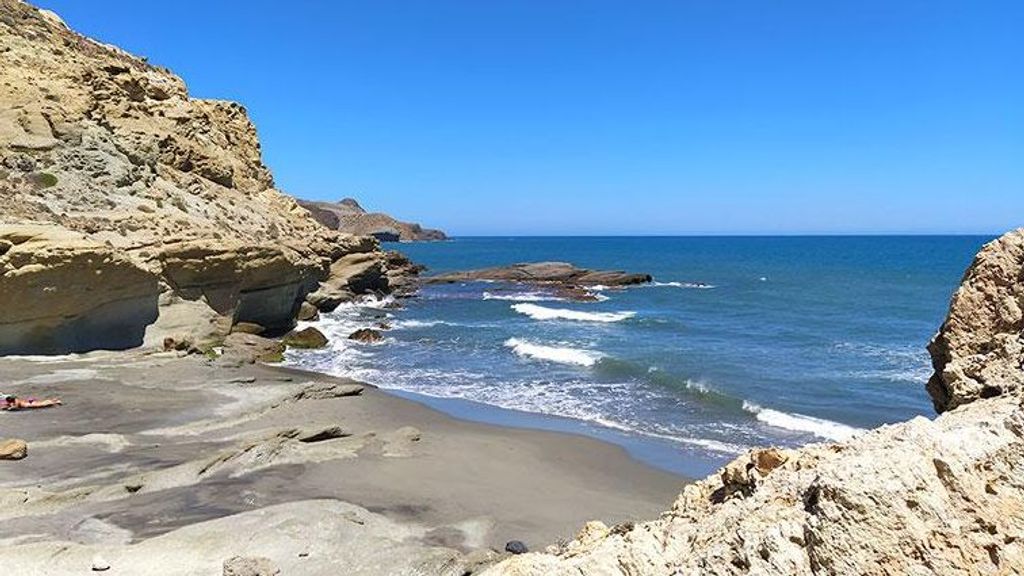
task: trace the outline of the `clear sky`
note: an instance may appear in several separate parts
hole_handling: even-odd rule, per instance
[[[184,77],[194,96],[238,100],[247,106],[260,131],[265,157],[283,191],[320,200],[356,196],[366,206],[459,234],[615,234],[936,232],[993,233],[1024,224],[1024,1],[918,0],[794,1],[640,0],[487,0],[243,1],[37,0],[82,32],[146,57]]]

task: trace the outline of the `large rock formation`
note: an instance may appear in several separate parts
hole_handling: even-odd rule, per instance
[[[359,235],[370,235],[381,241],[399,242],[416,241],[438,241],[447,239],[446,234],[439,230],[424,228],[419,224],[400,221],[386,214],[367,212],[355,199],[346,198],[336,203],[299,200],[299,204],[309,210],[319,222],[329,229]]]
[[[288,331],[305,296],[331,275],[331,263],[353,252],[373,254],[387,276],[387,258],[374,241],[326,230],[292,199],[275,189],[271,174],[261,160],[260,143],[244,108],[237,103],[190,98],[183,82],[167,70],[70,31],[56,15],[16,0],[0,1],[0,200],[0,353],[80,351],[95,348],[123,348],[172,336],[213,341],[238,321],[257,323],[274,333]],[[387,290],[382,282],[365,290]]]
[[[1023,574],[1024,568],[1024,408],[1022,404],[1022,296],[1024,289],[1024,231],[1015,231],[983,248],[952,301],[949,317],[930,347],[937,371],[927,387],[941,415],[934,420],[921,418],[871,431],[845,443],[812,445],[798,450],[757,449],[736,459],[715,476],[685,487],[674,506],[655,521],[611,527],[595,522],[587,524],[575,539],[541,554],[517,555],[485,573],[490,576],[647,576],[764,574],[769,575],[876,575]]]
[[[942,412],[976,400],[1006,394],[1019,394],[1024,385],[1024,275],[1024,228],[1007,234],[985,246],[979,253],[965,275],[962,285],[954,295],[947,320],[929,346],[935,371],[927,386],[938,412]]]

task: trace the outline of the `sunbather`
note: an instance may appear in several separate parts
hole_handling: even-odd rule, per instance
[[[0,410],[14,411],[19,410],[45,408],[62,405],[61,399],[56,398],[41,399],[31,398],[20,398],[14,395],[4,395],[2,401],[0,401]]]

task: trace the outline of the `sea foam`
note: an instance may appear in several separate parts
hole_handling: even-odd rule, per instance
[[[678,281],[660,282],[655,281],[647,285],[651,287],[671,287],[687,289],[714,289],[716,286],[709,284],[698,282],[682,282]]]
[[[589,367],[594,365],[603,357],[602,353],[587,350],[565,347],[547,346],[533,343],[516,338],[510,338],[503,344],[519,356],[558,363]]]
[[[537,320],[567,320],[610,323],[627,319],[635,316],[635,312],[630,311],[610,312],[586,312],[568,309],[562,309],[550,308],[528,303],[521,303],[510,306],[513,310]]]
[[[832,421],[805,415],[788,413],[762,407],[751,402],[743,401],[743,409],[755,416],[757,420],[774,427],[795,431],[810,433],[821,438],[836,441],[846,441],[864,430]]]
[[[562,301],[566,299],[549,294],[538,292],[517,292],[504,294],[502,293],[493,293],[485,291],[482,296],[482,300],[498,300],[522,302]]]

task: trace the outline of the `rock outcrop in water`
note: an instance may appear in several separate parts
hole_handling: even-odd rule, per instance
[[[380,251],[375,240],[328,231],[292,199],[275,189],[271,174],[261,160],[260,143],[244,108],[237,103],[191,98],[181,78],[111,46],[101,44],[70,31],[56,15],[16,0],[0,1],[0,219],[0,353],[54,353],[161,343],[166,337],[212,343],[223,336],[234,322],[251,322],[277,333],[289,330],[305,297],[326,279],[341,285],[347,279],[335,277],[335,261],[353,255],[377,261],[380,274],[338,297],[351,297],[354,293],[387,291],[393,258]]]
[[[630,273],[619,271],[602,271],[579,268],[569,263],[561,262],[540,262],[538,263],[520,263],[511,265],[448,273],[428,277],[423,280],[429,283],[449,283],[479,281],[505,282],[552,290],[554,295],[572,300],[588,301],[596,298],[590,290],[594,287],[623,287],[651,282],[653,278],[650,274]]]
[[[299,204],[310,211],[316,220],[329,229],[351,234],[372,236],[383,242],[440,241],[448,239],[446,234],[440,230],[424,228],[416,223],[403,222],[383,213],[368,213],[355,199],[346,198],[336,203],[298,200]]]
[[[949,317],[930,347],[937,372],[927,387],[941,415],[934,420],[919,417],[901,424],[881,427],[842,444],[817,444],[794,450],[756,449],[731,462],[716,475],[686,487],[670,511],[649,522],[608,527],[598,522],[588,523],[574,540],[543,553],[513,557],[485,573],[490,576],[648,576],[765,574],[770,575],[878,575],[1023,574],[1024,568],[1024,411],[1021,386],[1024,361],[1021,317],[1024,289],[1024,231],[1017,230],[989,244],[979,254],[952,301]]]

